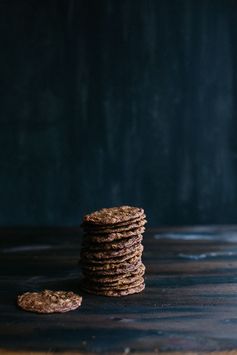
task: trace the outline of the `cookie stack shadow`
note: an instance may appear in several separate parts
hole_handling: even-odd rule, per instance
[[[124,296],[135,293],[141,292],[145,287],[144,279],[145,267],[142,262],[142,257],[143,247],[142,242],[143,238],[142,234],[145,232],[146,217],[143,209],[129,206],[120,206],[122,207],[105,208],[85,216],[82,225],[84,232],[80,256],[80,263],[83,275],[81,283],[81,288],[87,292],[99,295],[110,296]]]

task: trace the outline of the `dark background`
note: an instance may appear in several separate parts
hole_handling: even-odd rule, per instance
[[[98,208],[124,204],[144,206],[151,226],[166,225],[217,223],[235,223],[237,204],[237,100],[237,1],[115,0],[49,0],[45,1],[29,0],[0,0],[0,198],[0,225],[79,225],[83,214]]]

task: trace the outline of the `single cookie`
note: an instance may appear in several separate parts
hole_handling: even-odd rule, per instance
[[[82,267],[82,271],[84,275],[89,274],[89,273],[95,276],[100,275],[114,275],[121,274],[127,272],[131,272],[135,270],[139,267],[142,262],[141,261],[141,256],[137,257],[135,257],[120,264],[106,264],[101,266],[95,265],[83,265]]]
[[[139,243],[135,245],[134,245],[132,249],[131,248],[127,248],[116,250],[109,251],[89,252],[85,250],[82,250],[80,255],[81,257],[81,262],[103,263],[110,262],[114,263],[118,263],[124,261],[137,254],[143,252],[143,247],[144,246]]]
[[[107,265],[118,265],[118,266],[124,262],[134,257],[140,257],[142,256],[143,246],[140,247],[140,248],[134,251],[124,255],[110,258],[102,259],[93,259],[81,258],[80,263],[82,264],[80,265],[93,266],[101,266],[101,268],[109,269]]]
[[[123,239],[131,238],[130,237],[142,234],[145,230],[144,226],[139,228],[136,228],[128,231],[122,232],[111,233],[107,234],[95,235],[91,235],[85,234],[84,237],[86,242],[99,243],[105,243]]]
[[[87,215],[83,217],[83,222],[93,224],[103,225],[120,223],[131,220],[132,219],[138,218],[144,214],[144,210],[141,208],[134,207],[128,206],[119,206],[121,207],[105,208]]]
[[[101,283],[95,283],[98,285],[102,285],[108,288],[108,287],[115,288],[119,288],[125,286],[131,285],[135,283],[137,283],[142,279],[144,283],[144,279],[143,275],[136,275],[136,276],[128,278],[123,278],[117,281],[117,282]]]
[[[72,292],[45,290],[41,292],[27,292],[17,297],[17,301],[18,305],[23,309],[27,311],[35,312],[40,313],[62,313],[70,311],[75,309],[80,306],[82,301],[82,297]]]
[[[137,259],[141,259],[141,255],[142,256],[140,252],[134,252],[136,253],[131,252],[133,253],[123,256],[119,256],[115,258],[111,259],[99,260],[81,260],[81,265],[82,263],[83,267],[90,268],[95,271],[98,270],[104,270],[115,269],[119,267],[123,267],[125,263],[126,264],[130,265],[135,262],[136,262]]]
[[[86,234],[97,235],[111,234],[114,233],[123,232],[131,230],[142,227],[147,223],[147,221],[146,219],[142,219],[142,220],[116,228],[115,227],[111,228],[98,229],[98,228],[88,229],[84,228],[84,230]]]
[[[103,250],[107,252],[108,251],[116,250],[117,251],[119,249],[130,248],[135,245],[142,242],[143,238],[144,237],[140,234],[141,235],[132,236],[122,240],[118,240],[113,242],[97,243],[95,242],[91,243],[83,241],[82,245],[82,249],[84,249],[91,252]]]
[[[138,277],[131,279],[127,279],[127,282],[122,283],[110,284],[112,283],[106,284],[101,284],[93,282],[90,280],[86,279],[82,280],[81,284],[82,288],[85,287],[87,287],[96,290],[124,290],[138,286],[143,283],[144,283],[144,278],[142,277]]]
[[[86,230],[88,229],[91,230],[99,229],[100,230],[113,228],[117,228],[129,225],[130,224],[138,222],[142,220],[146,219],[146,215],[144,214],[140,216],[140,217],[132,219],[128,221],[123,222],[114,224],[104,224],[99,225],[87,223],[83,222],[81,225],[82,228]]]
[[[133,288],[130,288],[126,290],[96,290],[92,289],[89,287],[83,287],[83,290],[89,293],[90,293],[103,296],[115,297],[126,296],[130,294],[138,293],[144,290],[145,286],[145,285],[143,282],[142,284]]]
[[[114,274],[110,275],[96,275],[92,273],[90,273],[84,272],[85,277],[89,278],[92,282],[99,283],[111,284],[116,283],[123,283],[123,281],[124,279],[126,283],[126,279],[135,277],[139,276],[143,276],[145,272],[145,268],[144,264],[141,263],[137,268],[131,272],[126,272],[115,275]]]

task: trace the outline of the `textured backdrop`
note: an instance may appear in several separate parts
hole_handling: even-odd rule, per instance
[[[0,0],[0,221],[0,225],[78,225],[83,214],[100,207],[124,204],[143,206],[149,216],[150,226],[164,224],[237,223],[237,34],[237,1],[187,0],[135,0],[95,0],[46,0]]]

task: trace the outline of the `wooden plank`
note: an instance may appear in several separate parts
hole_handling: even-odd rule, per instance
[[[214,227],[203,228],[159,229],[146,232],[144,239],[144,262],[147,268],[146,277],[146,288],[143,293],[121,298],[100,297],[83,293],[83,303],[80,309],[65,314],[39,315],[22,311],[16,307],[16,296],[25,291],[48,289],[63,289],[72,290],[79,293],[80,269],[77,262],[80,248],[81,234],[78,230],[66,229],[60,232],[53,229],[22,231],[12,230],[9,237],[5,238],[5,231],[0,230],[1,247],[0,252],[1,283],[0,296],[0,352],[8,354],[27,353],[49,354],[57,351],[69,353],[98,353],[109,354],[132,352],[140,353],[171,352],[192,354],[218,352],[217,354],[233,353],[237,348],[237,227]]]

